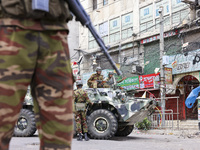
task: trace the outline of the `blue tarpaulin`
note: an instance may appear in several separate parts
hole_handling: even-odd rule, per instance
[[[195,102],[197,97],[198,97],[200,90],[200,86],[192,90],[190,94],[188,96],[185,102],[185,104],[188,108],[192,108]]]

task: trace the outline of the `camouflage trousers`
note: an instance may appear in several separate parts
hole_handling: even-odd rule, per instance
[[[40,150],[70,150],[73,131],[72,94],[73,83],[72,76],[67,39],[67,31],[41,31],[43,32],[27,30],[14,27],[0,27],[0,150],[8,150],[10,141],[16,121],[18,120],[20,110],[29,84],[31,85],[33,98],[34,98],[34,108],[36,116],[36,123],[39,134],[40,142]]]
[[[88,132],[88,129],[86,119],[86,112],[84,111],[79,111],[75,113],[76,128],[76,130],[78,133],[82,133],[82,129],[84,133]]]

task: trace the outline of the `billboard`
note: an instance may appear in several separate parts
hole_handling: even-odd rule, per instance
[[[139,81],[141,90],[143,88],[154,88],[154,80],[159,81],[159,77],[160,73],[156,74],[155,73],[153,74],[143,75],[139,76]]]
[[[137,76],[133,76],[135,77],[131,77],[127,78],[121,82],[117,84],[117,85],[122,87],[127,90],[130,90],[139,89],[139,77]]]

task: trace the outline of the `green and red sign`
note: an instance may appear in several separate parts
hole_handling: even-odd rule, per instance
[[[127,78],[121,82],[117,84],[119,85],[117,86],[120,86],[127,90],[130,90],[139,89],[139,80],[138,76],[133,76],[135,77],[131,77]]]
[[[153,88],[154,86],[154,80],[159,81],[159,74],[161,73],[155,74],[156,73],[152,74],[144,75],[139,76],[139,81],[141,90],[143,88]]]

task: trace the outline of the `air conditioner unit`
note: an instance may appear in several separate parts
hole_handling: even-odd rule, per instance
[[[144,67],[135,65],[133,66],[132,67],[132,73],[135,74],[143,74],[143,68]]]

